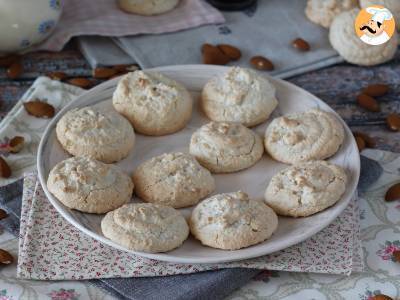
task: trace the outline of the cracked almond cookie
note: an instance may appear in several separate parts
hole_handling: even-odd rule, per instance
[[[340,167],[325,161],[311,161],[292,166],[281,171],[272,178],[265,192],[265,201],[278,215],[294,217],[305,217],[320,212],[333,205],[339,200],[345,191],[347,179],[345,171]]]
[[[115,109],[129,120],[137,132],[147,135],[156,136],[171,134],[184,128],[191,118],[193,102],[190,94],[183,85],[168,77],[158,72],[136,71],[124,75],[119,82],[113,96],[113,105]]]
[[[50,172],[47,182],[47,188],[56,198],[66,206],[73,209],[88,213],[102,214],[115,209],[128,202],[131,198],[134,187],[131,178],[117,167],[110,164],[106,164],[91,158],[83,156],[78,156],[67,159],[56,164]]]
[[[341,13],[341,12],[350,10],[358,6],[358,0],[308,0],[306,8],[305,13],[308,19],[313,22],[326,28],[329,28],[335,16]]]
[[[69,153],[75,156],[88,156],[106,163],[110,163],[118,161],[126,157],[133,148],[135,140],[135,134],[133,129],[129,122],[115,111],[106,111],[103,109],[91,106],[69,110],[58,122],[56,128],[57,139],[65,150]]]
[[[225,122],[210,122],[200,128],[192,134],[190,145],[190,153],[205,167],[213,173],[222,173],[235,172],[249,167],[255,164],[262,156],[264,151],[261,138],[256,133],[239,123]]]
[[[180,212],[171,207],[157,204],[147,203],[130,203],[106,214],[101,223],[101,228],[104,236],[117,243],[131,250],[151,253],[166,252],[178,247],[186,240],[189,234],[189,228],[185,219]]]
[[[213,177],[207,169],[201,166],[193,156],[179,152],[173,153],[166,153],[143,162],[135,171],[133,175],[133,181],[135,185],[135,191],[138,197],[145,201],[179,208],[191,206],[197,203],[203,198],[210,194],[215,188],[215,182]]]
[[[344,140],[344,129],[341,123],[333,114],[317,109],[313,109],[305,112],[286,115],[275,119],[270,123],[266,130],[264,142],[266,150],[275,160],[290,164],[314,160],[326,159],[332,156],[337,152]]]
[[[210,247],[228,250],[234,250],[243,248],[260,243],[269,238],[277,228],[278,224],[278,217],[271,208],[261,201],[253,200],[244,192],[238,190],[238,192],[219,194],[206,199],[196,206],[192,213],[190,220],[190,229],[192,234],[205,245]]]
[[[271,82],[265,77],[260,75],[255,71],[249,69],[237,67],[232,67],[223,75],[214,77],[207,82],[202,91],[201,99],[201,103],[203,110],[209,119],[220,122],[236,122],[241,123],[247,127],[251,127],[257,125],[266,121],[278,104],[275,94],[275,88]]]

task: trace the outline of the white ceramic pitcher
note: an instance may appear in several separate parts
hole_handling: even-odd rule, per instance
[[[19,52],[35,44],[39,43],[49,36],[55,27],[61,14],[62,8],[62,0],[0,0],[0,55],[12,52]]]

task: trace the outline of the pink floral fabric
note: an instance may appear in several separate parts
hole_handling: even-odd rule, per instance
[[[17,274],[20,278],[49,280],[124,277],[159,276],[191,273],[222,268],[239,267],[302,272],[311,272],[337,274],[349,274],[353,271],[358,271],[362,270],[361,250],[359,237],[358,210],[357,204],[354,200],[335,221],[325,229],[306,241],[281,251],[261,257],[237,262],[217,264],[175,264],[148,259],[117,250],[101,243],[84,234],[63,219],[47,199],[37,179],[36,173],[32,173],[25,177],[21,217],[21,228],[19,240],[19,254]]]

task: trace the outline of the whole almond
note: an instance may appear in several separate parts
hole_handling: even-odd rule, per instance
[[[117,74],[117,71],[113,68],[98,67],[92,70],[92,76],[97,79],[107,79],[111,77],[116,74]]]
[[[356,143],[359,151],[360,153],[364,148],[365,150],[366,145],[365,140],[359,136],[355,136]]]
[[[392,298],[386,295],[382,294],[380,294],[367,298],[370,300],[393,300]]]
[[[308,51],[310,50],[310,46],[308,42],[301,38],[298,38],[292,41],[292,43],[293,47],[301,51]]]
[[[400,183],[396,183],[398,184],[395,184],[388,189],[385,195],[385,201],[391,202],[399,199],[400,201]]]
[[[389,86],[385,84],[371,84],[362,90],[362,93],[372,97],[378,97],[387,94],[388,90],[389,90]]]
[[[140,68],[136,65],[132,64],[122,64],[118,65],[114,65],[112,68],[118,73],[116,74],[123,74],[128,72],[132,72],[137,70]]]
[[[269,71],[274,70],[274,66],[272,62],[268,59],[262,56],[255,56],[250,59],[250,64],[255,68],[259,70],[265,70]]]
[[[8,215],[6,211],[2,209],[0,209],[0,220],[4,219],[8,217]]]
[[[357,97],[357,101],[358,105],[369,111],[374,112],[379,112],[380,110],[380,106],[378,102],[372,97],[365,94],[359,94]]]
[[[0,157],[0,177],[4,178],[8,178],[10,177],[12,173],[10,168],[6,161],[5,162],[4,158]]]
[[[205,64],[224,65],[230,62],[230,58],[226,55],[218,48],[214,46],[207,44],[202,46],[202,53],[203,63]]]
[[[8,67],[7,72],[7,77],[11,79],[14,79],[19,78],[23,71],[23,67],[22,64],[18,61],[13,63]]]
[[[67,80],[67,83],[80,87],[85,89],[86,88],[90,87],[92,84],[92,83],[89,79],[81,77],[76,77],[78,78],[74,78]]]
[[[376,145],[376,143],[374,139],[367,134],[362,132],[355,132],[352,134],[356,137],[357,136],[361,137],[364,141],[367,148],[374,148]]]
[[[204,53],[206,51],[211,50],[216,47],[210,44],[206,43],[202,45],[201,49],[201,53]]]
[[[0,264],[4,264],[7,265],[12,263],[13,262],[13,258],[11,254],[8,252],[2,249],[0,249]]]
[[[400,129],[400,115],[395,113],[392,113],[387,116],[386,121],[388,128],[393,131],[399,131]]]
[[[56,80],[61,81],[66,79],[67,78],[67,74],[63,72],[59,71],[55,71],[55,72],[48,73],[47,76],[48,77],[52,79],[52,80]]]
[[[19,60],[19,56],[14,54],[9,55],[0,57],[0,67],[9,67],[15,62],[18,60]]]
[[[55,110],[53,106],[45,102],[38,100],[34,100],[27,102],[23,103],[25,109],[30,115],[41,118],[51,118],[55,115]]]
[[[396,262],[400,262],[400,250],[397,250],[392,253],[393,257]]]
[[[235,61],[240,59],[241,57],[241,51],[237,48],[231,45],[225,44],[220,44],[216,46],[227,56],[232,60]]]
[[[15,136],[10,140],[9,145],[10,149],[8,150],[12,153],[18,153],[23,148],[24,144],[24,137],[20,136]]]

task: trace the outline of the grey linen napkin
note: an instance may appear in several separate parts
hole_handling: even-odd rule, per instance
[[[103,46],[105,50],[113,47],[112,40],[136,62],[143,68],[148,68],[166,65],[189,64],[196,64],[201,63],[200,47],[204,43],[218,44],[225,43],[237,46],[242,50],[243,57],[233,64],[248,67],[251,56],[261,55],[270,59],[275,64],[275,71],[269,73],[276,77],[285,78],[321,68],[343,61],[329,43],[327,30],[310,22],[305,16],[304,11],[306,0],[259,0],[255,6],[246,10],[238,12],[223,12],[226,23],[218,25],[209,25],[187,30],[172,33],[148,35],[130,36],[102,40],[102,46],[92,43],[94,39],[85,37],[80,40],[81,50],[92,65],[104,64],[109,65],[116,62],[107,51],[100,51]],[[299,36],[310,43],[312,50],[308,52],[301,52],[291,47],[291,41]],[[121,54],[121,59],[127,59],[126,54]]]
[[[206,299],[212,300],[223,298],[250,281],[252,277],[259,273],[259,270],[239,268],[203,272],[186,275],[177,275],[162,277],[103,279],[90,280],[89,282],[101,288],[120,299],[140,300],[173,299],[185,300]],[[0,221],[0,225],[17,237],[19,233],[19,222],[21,207],[21,201],[23,188],[22,179],[5,187],[0,187],[0,207],[8,212],[10,216]],[[361,176],[358,188],[361,192],[378,179],[382,172],[381,166],[376,162],[361,155]]]

